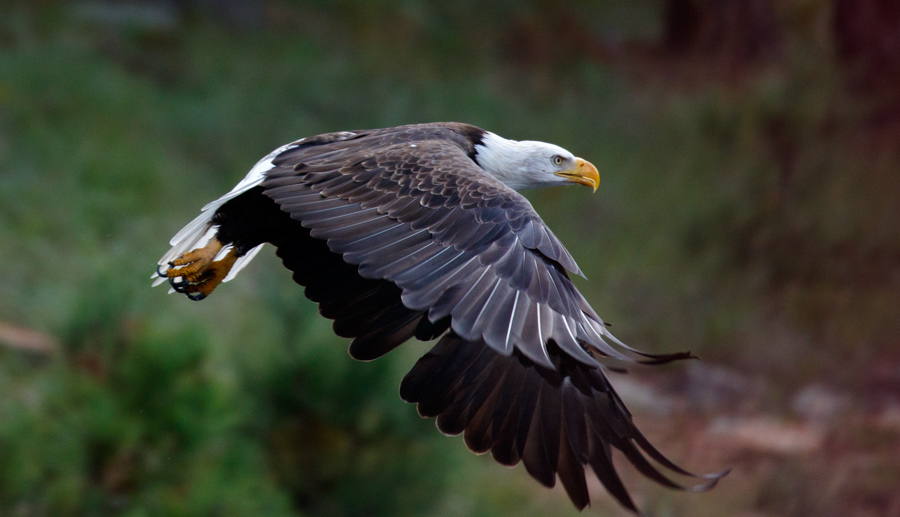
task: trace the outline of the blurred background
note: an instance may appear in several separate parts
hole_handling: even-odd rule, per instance
[[[561,488],[544,490],[520,468],[509,470],[468,452],[462,440],[443,436],[398,397],[399,380],[429,345],[414,342],[373,363],[354,362],[269,248],[240,277],[200,304],[150,288],[150,275],[169,238],[207,202],[229,190],[259,158],[284,142],[323,132],[447,120],[470,122],[513,139],[550,140],[597,164],[603,180],[595,196],[582,189],[538,190],[527,195],[587,272],[579,287],[621,339],[647,352],[693,350],[702,360],[611,375],[642,429],[667,455],[694,472],[734,469],[715,490],[701,495],[671,492],[643,479],[618,458],[625,481],[641,507],[657,516],[899,516],[900,500],[900,6],[887,0],[682,0],[482,2],[222,0],[104,1],[4,0],[0,25],[0,515],[21,517],[82,515],[175,516],[501,516],[577,515]],[[625,515],[594,481],[592,515]]]

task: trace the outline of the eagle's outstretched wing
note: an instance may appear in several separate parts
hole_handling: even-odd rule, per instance
[[[264,194],[310,231],[311,237],[327,241],[329,249],[357,268],[364,278],[385,279],[400,288],[404,307],[427,312],[431,323],[449,317],[452,329],[463,339],[481,339],[493,349],[508,356],[515,347],[536,364],[552,367],[546,344],[551,341],[572,358],[593,366],[599,365],[586,349],[621,360],[631,359],[621,351],[634,352],[617,341],[568,278],[566,270],[581,273],[574,260],[524,197],[483,172],[466,154],[464,148],[446,139],[408,139],[393,134],[370,136],[373,142],[359,143],[366,135],[325,145],[302,145],[278,155],[262,184]],[[353,344],[354,357],[371,359],[388,350],[369,351],[359,342]],[[647,361],[665,361],[686,356],[682,354],[662,356],[641,353]]]
[[[376,359],[412,337],[428,340],[443,336],[434,349],[420,360],[402,383],[401,397],[417,404],[422,416],[436,416],[439,428],[450,435],[465,432],[467,446],[477,452],[489,451],[501,463],[511,465],[523,461],[529,473],[544,485],[553,486],[557,474],[578,509],[590,503],[583,472],[588,464],[621,505],[636,510],[614,468],[610,451],[616,447],[641,472],[666,486],[685,489],[662,474],[661,468],[692,477],[659,453],[638,430],[603,372],[605,359],[658,363],[691,356],[687,353],[656,355],[635,351],[614,338],[571,281],[566,271],[581,274],[574,260],[524,197],[481,170],[473,159],[472,126],[439,124],[327,134],[295,142],[268,156],[254,180],[219,205],[209,223],[234,262],[266,241],[276,246],[279,255],[323,315],[334,320],[335,333],[352,339],[350,354],[362,360]],[[204,280],[203,274],[191,272],[187,280],[179,280],[179,264],[165,272],[178,290]],[[724,473],[704,477],[704,482],[687,489],[702,490],[712,487]],[[199,236],[205,227],[194,223]],[[186,247],[184,238],[172,245]]]

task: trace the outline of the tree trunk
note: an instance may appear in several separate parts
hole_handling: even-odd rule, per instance
[[[868,90],[877,88],[896,87],[900,84],[900,3],[895,0],[834,0],[832,26],[836,55],[848,68],[855,85]]]
[[[666,0],[664,12],[664,46],[669,50],[680,53],[693,53],[722,60],[730,64],[738,65],[775,58],[780,54],[782,37],[776,14],[771,0]]]

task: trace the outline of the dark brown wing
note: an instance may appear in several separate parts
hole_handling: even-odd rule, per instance
[[[353,138],[301,146],[278,155],[264,182],[265,194],[305,227],[313,238],[325,240],[332,252],[341,254],[364,278],[388,280],[401,289],[403,306],[426,313],[433,323],[449,317],[453,329],[461,338],[483,341],[503,355],[510,355],[515,347],[537,364],[552,367],[546,345],[551,341],[572,358],[592,366],[599,365],[586,349],[617,359],[632,360],[621,351],[635,352],[616,340],[574,286],[565,270],[580,272],[574,260],[522,196],[482,172],[468,154],[464,139],[449,129],[439,126],[415,126],[371,133],[355,133]],[[639,353],[650,361],[667,361],[684,355],[659,356]]]
[[[439,429],[450,436],[464,433],[467,446],[476,453],[490,452],[503,465],[515,465],[521,460],[530,474],[545,486],[553,487],[558,476],[574,504],[581,510],[590,503],[584,472],[589,464],[607,490],[626,508],[637,511],[612,463],[611,448],[617,448],[643,474],[665,486],[682,490],[703,491],[713,487],[726,472],[704,476],[705,483],[685,488],[666,477],[647,457],[677,474],[697,477],[674,464],[653,447],[634,424],[629,413],[601,370],[572,360],[551,344],[549,351],[554,368],[547,368],[535,363],[516,351],[509,357],[498,354],[482,342],[464,340],[451,332],[442,338],[433,349],[419,360],[401,384],[401,398],[417,404],[419,413],[426,417],[436,417]]]
[[[631,352],[652,363],[687,357],[688,353],[657,356],[635,352],[614,339],[569,279],[566,270],[578,272],[576,263],[523,197],[483,173],[472,160],[471,141],[451,126],[414,126],[405,128],[324,135],[307,140],[276,157],[261,188],[300,228],[286,224],[271,241],[306,293],[334,323],[336,334],[354,338],[350,350],[354,358],[375,359],[412,337],[429,341],[451,329],[405,378],[400,393],[405,400],[416,403],[422,416],[437,416],[439,429],[449,434],[465,433],[467,445],[476,452],[490,451],[499,462],[512,466],[522,460],[531,476],[552,487],[558,474],[575,505],[582,509],[589,501],[583,470],[590,464],[602,483],[625,508],[635,508],[613,467],[610,450],[619,449],[642,473],[663,484],[680,489],[646,458],[676,473],[690,475],[657,452],[638,431],[593,354],[631,361]],[[715,484],[720,474],[689,490],[704,490]]]

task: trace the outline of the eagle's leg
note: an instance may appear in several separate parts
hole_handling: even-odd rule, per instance
[[[255,187],[230,200],[216,210],[207,227],[201,228],[204,233],[196,233],[197,241],[210,229],[215,229],[215,236],[203,246],[183,254],[168,263],[157,268],[158,276],[167,279],[174,290],[194,300],[201,300],[210,294],[227,276],[239,259],[266,242],[274,243],[284,236],[293,234],[299,226],[299,222],[295,221],[271,199],[264,195],[262,187]]]
[[[185,294],[193,300],[201,300],[210,294],[225,278],[233,266],[238,257],[237,249],[232,247],[221,260],[214,260],[224,246],[218,239],[214,238],[206,246],[184,254],[171,262],[169,269],[157,271],[162,276],[167,277],[174,290]]]
[[[165,271],[168,278],[181,277],[188,282],[192,282],[196,281],[210,263],[212,263],[216,256],[221,250],[223,245],[218,239],[214,238],[205,246],[183,254],[169,263],[170,267]]]

